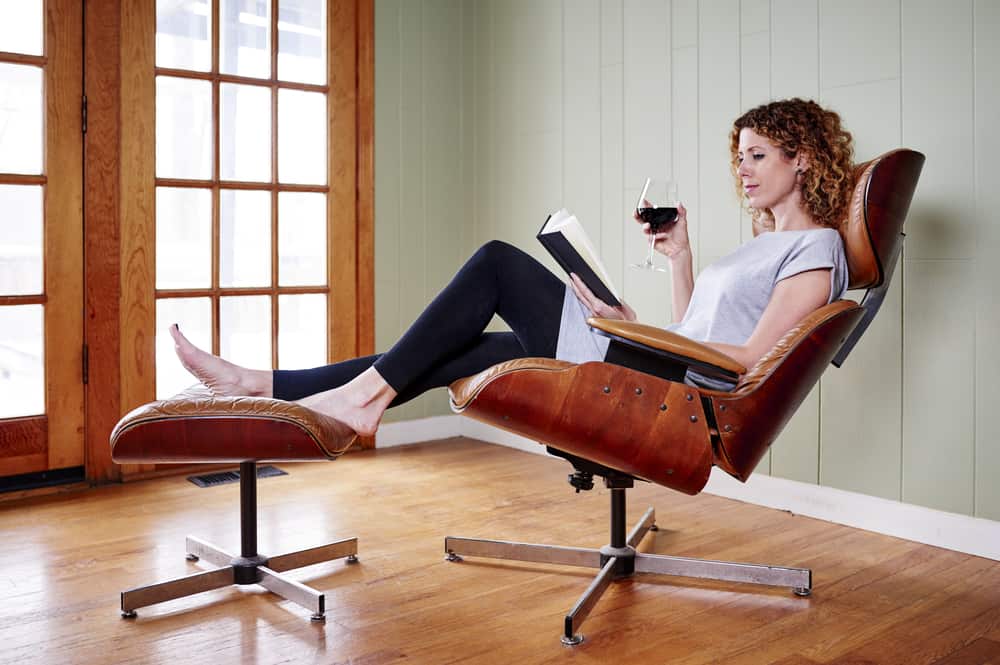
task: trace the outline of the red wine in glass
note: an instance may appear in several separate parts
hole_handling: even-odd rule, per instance
[[[677,221],[678,207],[677,185],[674,181],[661,178],[647,177],[637,201],[635,210],[638,218],[649,227],[648,252],[644,262],[629,266],[635,268],[665,272],[666,270],[655,265],[653,259],[655,240],[655,234],[666,231]]]
[[[637,211],[642,221],[649,224],[652,232],[657,233],[665,229],[676,221],[678,211],[676,206],[666,206],[662,207],[651,207],[639,208]]]

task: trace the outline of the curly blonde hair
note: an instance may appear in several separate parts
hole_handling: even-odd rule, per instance
[[[738,171],[738,150],[740,130],[747,128],[771,141],[790,159],[802,154],[808,159],[809,167],[805,170],[799,183],[804,209],[820,224],[837,229],[846,214],[853,187],[853,140],[851,134],[842,128],[840,116],[835,112],[824,109],[814,101],[794,98],[767,103],[749,110],[735,121],[730,135],[731,167],[737,191],[742,202],[747,200]],[[749,208],[754,224],[773,231],[774,221],[771,210]]]

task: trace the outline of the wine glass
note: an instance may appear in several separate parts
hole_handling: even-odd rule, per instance
[[[655,240],[655,234],[665,230],[675,223],[677,219],[679,201],[676,182],[670,179],[647,177],[636,204],[635,211],[639,218],[650,226],[649,248],[646,259],[641,263],[629,265],[633,268],[667,272],[665,268],[658,267],[653,262],[653,256]]]

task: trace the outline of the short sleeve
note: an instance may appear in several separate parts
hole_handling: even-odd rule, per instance
[[[832,302],[842,296],[847,286],[847,267],[842,241],[839,234],[834,229],[820,233],[816,232],[804,234],[802,240],[788,254],[780,267],[775,281],[777,282],[800,273],[818,269],[831,269],[831,289],[828,302]]]

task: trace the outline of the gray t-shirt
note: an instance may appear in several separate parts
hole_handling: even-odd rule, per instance
[[[848,270],[841,237],[835,229],[823,229],[762,233],[703,270],[697,278],[688,308],[682,320],[665,328],[699,342],[715,342],[739,345],[746,343],[767,307],[776,284],[785,278],[814,269],[830,269],[831,288],[828,303],[842,297],[848,285]],[[586,324],[586,312],[567,286],[560,327],[556,358],[578,362],[604,359],[608,344],[607,338],[597,335]],[[688,379],[700,386],[728,391],[734,384],[688,372]]]

